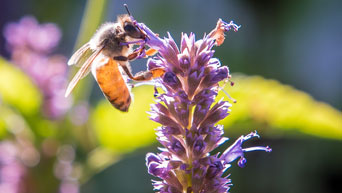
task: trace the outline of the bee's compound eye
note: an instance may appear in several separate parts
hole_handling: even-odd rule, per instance
[[[125,23],[124,30],[129,33],[133,33],[138,31],[136,27],[129,23],[127,23],[126,25]]]
[[[142,36],[140,30],[135,26],[131,23],[125,23],[124,28],[124,29],[128,36],[135,38],[142,38]]]

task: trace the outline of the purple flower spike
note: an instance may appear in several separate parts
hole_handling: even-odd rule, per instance
[[[154,190],[163,193],[226,193],[232,185],[228,175],[224,176],[225,171],[230,167],[230,163],[239,158],[238,164],[241,168],[247,163],[243,153],[251,151],[260,150],[268,152],[272,150],[268,147],[258,147],[242,148],[242,143],[251,138],[260,136],[255,132],[240,137],[234,144],[221,154],[211,155],[209,153],[228,139],[223,136],[223,126],[216,123],[225,118],[230,112],[231,103],[224,101],[214,102],[220,88],[218,82],[231,78],[228,67],[222,66],[219,60],[213,57],[214,52],[212,49],[214,45],[219,46],[224,42],[224,32],[231,30],[237,31],[239,27],[232,22],[227,23],[219,19],[216,28],[202,39],[196,41],[194,34],[182,34],[180,49],[176,44],[170,34],[163,39],[154,34],[149,28],[142,23],[137,24],[147,35],[146,45],[157,50],[160,54],[149,59],[147,65],[150,70],[161,68],[165,70],[163,76],[155,81],[157,86],[163,89],[164,93],[158,96],[158,103],[151,106],[150,119],[163,125],[156,130],[157,138],[164,147],[159,149],[162,152],[158,154],[148,153],[146,157],[146,164],[150,174],[161,179],[161,181],[153,181]]]
[[[175,74],[171,72],[166,72],[164,75],[163,80],[166,85],[167,86],[171,88],[176,91],[181,88],[181,84],[179,80]]]

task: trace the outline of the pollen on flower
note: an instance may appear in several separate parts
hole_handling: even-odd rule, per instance
[[[238,31],[238,30],[241,26],[236,25],[232,20],[230,23],[227,23],[225,22],[221,19],[219,19],[217,23],[216,28],[207,35],[216,40],[216,45],[219,46],[223,43],[225,39],[225,35],[224,33],[232,29],[236,32]]]

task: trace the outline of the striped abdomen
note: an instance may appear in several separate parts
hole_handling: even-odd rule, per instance
[[[118,63],[114,60],[109,58],[108,63],[107,63],[100,66],[96,67],[96,78],[99,85],[99,86],[106,97],[111,103],[114,107],[122,111],[127,112],[131,102],[131,98],[129,89],[128,88],[124,79],[123,78],[118,66]]]

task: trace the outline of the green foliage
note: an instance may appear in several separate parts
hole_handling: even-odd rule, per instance
[[[47,119],[41,112],[42,94],[30,78],[12,64],[8,62],[4,59],[0,57],[0,130],[0,137],[2,137],[6,134],[6,130],[15,135],[22,135],[24,131],[26,138],[34,139],[39,136],[42,137],[57,136],[57,122],[52,121]]]
[[[24,137],[25,139],[29,139],[30,141],[34,141],[35,139],[34,132],[33,134],[30,128],[30,127],[24,117],[14,109],[12,107],[5,105],[7,104],[2,104],[0,107],[0,138],[6,137],[7,132],[8,132],[16,136]]]
[[[25,74],[2,58],[0,56],[0,97],[3,103],[8,104],[14,107],[24,114],[26,115],[35,113],[38,111],[41,104],[41,100],[42,96],[37,88],[32,82]]]
[[[106,12],[107,4],[107,0],[88,0],[87,3],[86,10],[85,10],[82,22],[77,41],[76,46],[78,48],[82,46],[82,44],[86,43],[90,38],[98,27],[99,27],[102,22],[103,17]]]
[[[261,77],[255,76],[250,77],[241,75],[234,75],[233,80],[236,84],[232,87],[226,85],[225,90],[238,101],[233,105],[231,114],[220,123],[224,124],[226,129],[229,129],[243,125],[248,126],[250,130],[257,129],[265,129],[265,131],[275,134],[273,129],[291,131],[298,131],[310,135],[327,138],[338,139],[342,139],[342,113],[327,104],[316,101],[309,95],[290,86],[282,84],[274,80],[267,80]],[[218,98],[222,98],[224,94],[221,92]]]
[[[89,40],[96,30],[101,24],[103,21],[103,17],[106,12],[106,10],[108,2],[107,0],[88,0],[82,21],[77,40],[75,46],[74,50],[76,50],[82,46],[84,44],[89,41]],[[88,89],[91,84],[91,83],[88,77],[87,77],[78,83],[78,84],[73,93],[74,94],[74,98],[77,100],[87,99],[89,96],[90,89]],[[79,70],[74,68],[71,74],[75,75],[75,70]]]
[[[116,109],[107,101],[101,101],[92,114],[92,122],[98,139],[101,144],[117,152],[125,152],[133,150],[139,147],[146,146],[152,143],[155,137],[154,129],[159,125],[148,119],[148,114],[146,113],[150,108],[150,106],[153,102],[153,87],[149,86],[142,86],[133,89],[135,98],[128,113],[124,113]]]

